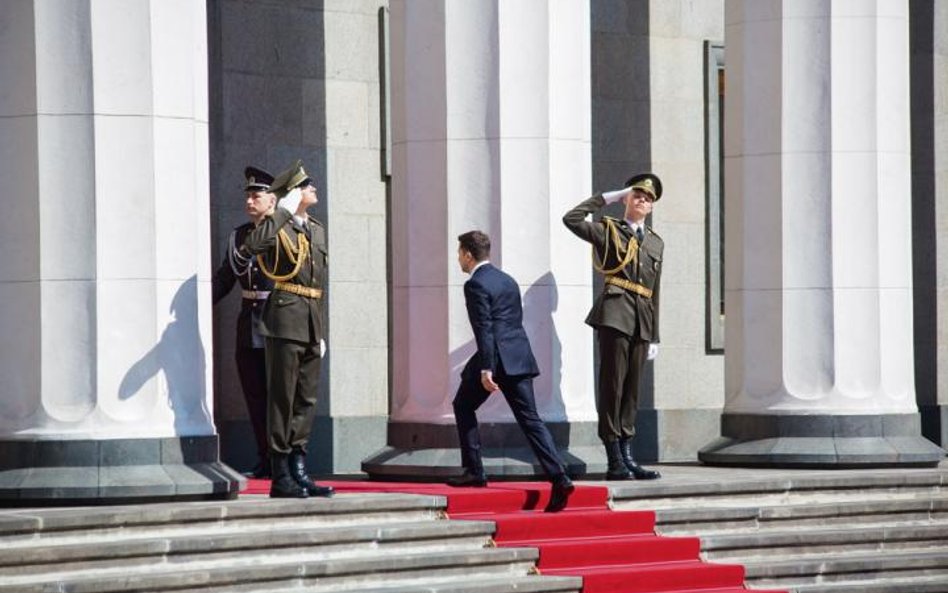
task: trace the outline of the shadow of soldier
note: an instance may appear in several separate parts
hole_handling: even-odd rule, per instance
[[[119,400],[128,400],[140,391],[144,384],[161,372],[167,384],[168,403],[174,414],[175,436],[186,436],[207,433],[207,429],[213,425],[206,401],[206,358],[199,330],[198,317],[197,280],[195,275],[184,282],[175,293],[169,309],[173,319],[164,330],[155,346],[130,367],[119,387]]]

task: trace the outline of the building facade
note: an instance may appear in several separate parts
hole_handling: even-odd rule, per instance
[[[256,454],[233,360],[237,294],[211,308],[208,275],[223,258],[229,230],[244,222],[242,169],[251,164],[276,172],[301,157],[321,196],[314,214],[327,225],[329,249],[328,342],[310,469],[323,474],[441,475],[460,465],[450,405],[463,363],[473,350],[455,255],[457,234],[478,227],[494,237],[493,260],[517,278],[523,289],[527,329],[539,358],[538,405],[577,473],[602,468],[595,430],[595,340],[583,320],[599,285],[587,249],[559,221],[567,209],[594,193],[617,188],[636,171],[655,171],[666,187],[650,223],[665,241],[660,355],[648,366],[636,437],[637,453],[648,461],[781,462],[771,452],[816,438],[837,457],[793,458],[789,463],[843,463],[837,454],[855,445],[853,463],[930,462],[946,440],[946,298],[944,174],[947,8],[932,0],[843,1],[529,0],[209,0],[202,2],[78,0],[62,11],[49,0],[13,0],[0,10],[0,69],[11,82],[0,89],[0,170],[8,185],[23,185],[29,197],[15,201],[0,242],[11,255],[0,279],[11,303],[3,326],[32,337],[0,364],[0,376],[15,414],[0,415],[7,470],[23,443],[116,442],[131,435],[220,446],[221,461],[243,470]],[[532,460],[499,398],[481,411],[493,474],[532,474]],[[128,219],[144,223],[134,241],[121,240]],[[113,180],[147,189],[134,201]],[[66,324],[59,302],[76,304]],[[907,438],[901,452],[889,437]]]

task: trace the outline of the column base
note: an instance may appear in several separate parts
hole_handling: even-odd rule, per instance
[[[699,461],[709,465],[738,466],[827,468],[880,467],[933,467],[945,458],[945,451],[921,436],[920,414],[867,415],[783,415],[723,414],[721,418],[721,437],[701,449],[698,454]]]
[[[373,479],[420,481],[442,481],[461,472],[461,461],[456,427],[452,425],[409,423],[389,423],[388,428],[388,445],[362,461],[362,470]],[[479,427],[483,444],[482,455],[486,474],[493,479],[513,479],[546,478],[517,423],[480,423]],[[578,423],[547,423],[569,474],[574,477],[605,472],[606,462],[604,450],[598,436],[595,422]]]
[[[114,504],[192,500],[210,500],[233,499],[246,484],[242,476],[219,461],[217,436],[203,436],[156,439],[58,440],[0,440],[0,506],[32,506]]]

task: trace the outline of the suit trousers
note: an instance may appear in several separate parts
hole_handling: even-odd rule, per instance
[[[597,327],[600,359],[597,406],[598,420],[598,435],[604,444],[620,439],[631,438],[635,432],[635,423],[643,369],[650,342],[629,335],[609,327]]]
[[[235,360],[249,419],[253,430],[258,456],[264,459],[268,453],[267,408],[266,356],[264,348],[253,348],[237,347],[235,355]]]
[[[565,466],[558,453],[551,434],[537,412],[536,408],[532,376],[494,376],[495,380],[499,386],[530,446],[548,477],[552,479],[565,475]],[[463,468],[474,474],[483,474],[483,466],[481,456],[481,446],[476,411],[491,394],[485,390],[481,384],[478,375],[471,378],[463,378],[453,403],[454,412],[459,436]]]
[[[321,359],[319,355],[319,343],[312,344],[304,342],[268,337],[266,341],[266,352],[268,391],[267,421],[270,452],[288,454],[294,447],[306,450],[316,412],[317,390],[321,368]]]

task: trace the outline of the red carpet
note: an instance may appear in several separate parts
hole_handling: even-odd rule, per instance
[[[549,484],[542,482],[492,482],[488,488],[452,488],[442,484],[329,481],[319,481],[335,488],[339,492],[398,492],[446,496],[448,501],[447,512],[452,519],[488,520],[496,523],[495,541],[499,547],[534,547],[540,550],[538,565],[541,574],[583,576],[583,593],[734,593],[747,591],[743,585],[744,570],[741,565],[711,564],[699,560],[700,540],[692,537],[666,537],[655,534],[655,515],[653,511],[613,511],[608,508],[608,491],[605,487],[577,485],[566,509],[558,513],[542,513],[549,499]],[[267,480],[248,480],[248,487],[242,494],[266,494],[270,488]],[[759,591],[759,593],[786,593],[775,591]]]

